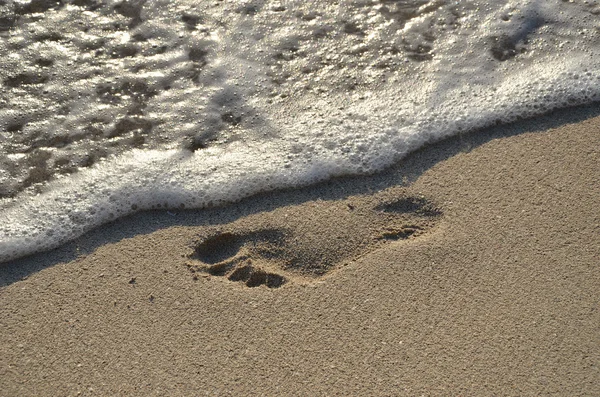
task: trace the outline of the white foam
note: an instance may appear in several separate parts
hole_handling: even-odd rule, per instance
[[[277,6],[265,1],[194,6],[194,2],[148,2],[140,12],[140,22],[128,32],[117,31],[110,38],[116,45],[130,45],[133,34],[145,35],[144,49],[136,55],[107,59],[104,65],[97,66],[99,75],[89,74],[93,67],[73,54],[61,58],[59,44],[42,43],[55,65],[75,60],[66,88],[52,77],[42,88],[56,94],[57,103],[70,106],[68,114],[60,116],[55,108],[41,105],[34,93],[15,86],[10,91],[18,101],[24,115],[15,108],[4,110],[0,117],[4,126],[17,116],[26,120],[25,134],[44,124],[44,132],[85,130],[91,119],[102,119],[109,132],[136,102],[144,103],[143,120],[153,126],[140,148],[107,134],[102,139],[47,149],[51,157],[59,154],[82,155],[94,144],[113,154],[106,160],[44,185],[41,193],[26,191],[0,205],[0,262],[54,247],[101,224],[136,211],[153,208],[198,208],[235,201],[261,191],[307,185],[338,175],[372,173],[390,165],[425,144],[465,131],[544,113],[552,109],[600,100],[600,34],[596,2],[575,3],[535,1],[461,2],[432,1],[398,2],[353,1],[324,6],[321,2],[285,2]],[[80,41],[93,41],[94,28],[83,36],[72,26],[77,9],[48,11],[45,19],[67,26]],[[192,153],[180,146],[191,135],[207,138],[207,147]],[[181,10],[199,16],[192,30],[180,21]],[[33,40],[24,29],[13,28],[13,42]],[[2,62],[22,69],[24,60],[17,57]],[[133,139],[146,124],[138,124],[134,132],[126,131]],[[142,88],[123,85],[124,81],[145,83]],[[150,49],[166,45],[164,52],[155,54]],[[22,160],[17,152],[9,159],[15,163]],[[7,170],[0,178],[17,178]],[[114,140],[125,143],[115,150]],[[9,144],[17,138],[7,135]]]

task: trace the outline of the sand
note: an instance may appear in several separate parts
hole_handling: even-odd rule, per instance
[[[339,179],[310,188],[261,195],[225,208],[200,211],[146,212],[109,224],[61,248],[0,266],[0,396],[43,396],[342,395],[405,396],[430,395],[529,395],[600,396],[600,109],[596,106],[559,111],[549,116],[453,138],[418,151],[393,168],[375,176]]]

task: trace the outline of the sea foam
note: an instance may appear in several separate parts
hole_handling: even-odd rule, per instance
[[[155,208],[198,208],[232,202],[262,191],[312,184],[335,176],[377,172],[423,145],[462,132],[545,113],[553,109],[600,101],[600,7],[597,2],[583,1],[384,1],[351,0],[326,3],[319,1],[223,1],[199,4],[195,1],[97,2],[92,1],[15,3],[3,6],[0,33],[2,104],[0,114],[0,262],[60,245],[99,225],[140,210]]]

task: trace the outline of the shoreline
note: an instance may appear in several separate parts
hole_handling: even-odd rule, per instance
[[[597,259],[600,255],[600,219],[595,211],[600,203],[600,111],[595,104],[447,139],[414,152],[394,167],[372,176],[338,178],[312,187],[261,194],[226,207],[206,210],[141,213],[113,222],[55,250],[0,265],[0,293],[7,304],[2,309],[2,393],[25,395],[88,394],[157,394],[188,395],[193,393],[250,395],[351,394],[402,395],[429,394],[600,395],[600,338],[597,293],[600,288]],[[262,273],[284,277],[283,285],[255,287],[249,280],[259,280]]]
[[[436,164],[462,152],[467,152],[492,140],[528,133],[536,133],[600,116],[600,101],[590,104],[560,109],[536,117],[455,135],[424,146],[409,154],[397,163],[375,174],[338,176],[312,185],[294,188],[287,188],[258,193],[235,202],[208,208],[195,209],[145,210],[122,217],[101,225],[90,230],[81,236],[66,242],[55,248],[37,252],[0,263],[0,288],[6,284],[3,279],[6,275],[6,268],[30,267],[37,268],[35,264],[43,262],[48,266],[54,263],[75,260],[78,256],[86,255],[102,245],[142,233],[148,233],[163,228],[179,225],[191,225],[224,221],[231,222],[238,217],[245,216],[254,212],[267,211],[277,207],[314,200],[323,196],[330,200],[335,200],[351,194],[362,194],[376,190],[382,190],[388,187],[410,184],[424,172]],[[421,153],[426,153],[425,159],[421,158]],[[8,278],[17,280],[18,276]],[[173,217],[173,213],[181,216]]]

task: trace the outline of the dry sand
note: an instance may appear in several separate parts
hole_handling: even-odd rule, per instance
[[[134,395],[138,396],[253,395],[409,395],[515,395],[600,396],[600,112],[597,104],[448,140],[417,152],[396,167],[376,176],[340,179],[307,189],[261,195],[225,209],[142,213],[108,225],[54,251],[0,266],[0,396]]]

